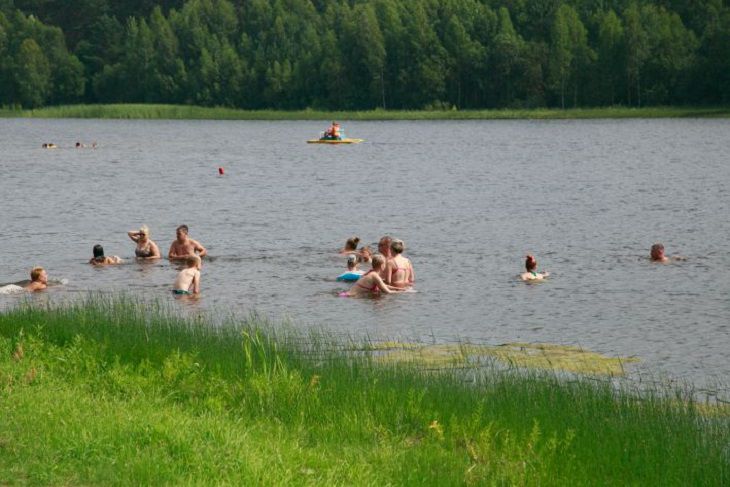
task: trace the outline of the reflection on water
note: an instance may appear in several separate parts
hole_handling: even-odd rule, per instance
[[[304,143],[322,128],[318,122],[0,120],[0,191],[5,205],[0,213],[0,282],[23,281],[33,266],[43,265],[51,278],[69,281],[34,299],[58,299],[91,291],[130,292],[170,302],[184,311],[248,314],[253,309],[276,320],[290,318],[294,326],[323,327],[333,333],[389,338],[416,338],[442,343],[459,340],[490,344],[525,342],[579,346],[611,357],[638,356],[644,369],[702,383],[726,380],[730,373],[726,352],[730,347],[730,284],[719,271],[730,264],[724,241],[729,234],[730,120],[347,122],[347,132],[368,142],[343,148]],[[333,281],[344,269],[344,259],[335,253],[349,236],[358,235],[373,247],[385,233],[404,239],[417,274],[417,293],[370,299],[342,299],[335,296],[350,286]],[[166,261],[138,262],[125,231],[146,224],[164,256],[175,235],[176,226],[189,224],[190,235],[209,249],[202,270],[202,296],[197,300],[174,301],[169,291],[179,267]],[[517,281],[527,252],[537,256],[539,269],[552,272],[549,281],[533,287]],[[86,264],[94,243],[125,259],[124,265],[95,268]],[[669,255],[681,254],[689,260],[658,266],[645,259],[650,245],[661,240]],[[69,149],[77,139],[99,141],[97,150]],[[0,308],[28,297],[2,295]],[[55,140],[59,150],[41,150],[40,141]]]

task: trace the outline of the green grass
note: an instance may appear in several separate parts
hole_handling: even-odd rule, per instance
[[[730,419],[725,413],[704,416],[684,391],[647,391],[640,396],[617,389],[604,381],[559,378],[555,374],[501,370],[497,368],[428,370],[404,363],[381,364],[370,355],[378,350],[366,343],[340,343],[321,334],[304,335],[274,327],[257,316],[215,324],[204,317],[182,319],[163,305],[133,299],[96,296],[82,302],[44,307],[24,305],[0,314],[0,484],[83,484],[390,485],[727,485],[730,480]]]
[[[30,110],[6,108],[0,110],[0,117],[126,119],[205,119],[228,120],[473,120],[522,119],[585,119],[608,118],[677,118],[681,117],[726,118],[730,117],[730,107],[662,107],[632,108],[618,107],[575,109],[535,109],[410,111],[384,110],[358,111],[327,111],[309,110],[289,111],[267,110],[244,110],[216,107],[205,107],[185,105],[135,104],[113,104],[111,105],[84,105],[56,106]]]

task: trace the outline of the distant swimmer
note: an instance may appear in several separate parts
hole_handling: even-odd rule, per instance
[[[674,256],[670,257],[665,255],[665,249],[662,243],[655,243],[650,250],[650,257],[651,261],[662,263],[667,263],[672,260],[676,260],[680,261],[682,260],[686,260],[686,258],[681,256]]]
[[[86,146],[80,142],[77,141],[75,145],[75,148],[85,148]]]
[[[386,275],[385,282],[391,286],[399,288],[405,288],[413,285],[415,278],[412,264],[410,260],[401,255],[405,248],[404,242],[395,238],[390,245],[393,257],[386,262]]]
[[[128,231],[129,238],[136,243],[135,254],[138,259],[156,259],[161,257],[160,251],[156,243],[149,239],[150,231],[146,225],[142,225],[139,230]]]
[[[196,255],[190,255],[185,258],[186,268],[179,272],[175,280],[172,291],[174,295],[184,296],[185,295],[196,295],[200,293],[201,270],[202,264],[200,257]]]
[[[176,240],[172,242],[168,254],[168,259],[184,259],[189,256],[193,256],[197,254],[199,257],[203,257],[207,254],[207,250],[198,242],[189,237],[188,234],[189,230],[187,225],[180,225],[176,230]]]
[[[36,267],[32,269],[30,274],[31,280],[29,284],[25,286],[25,290],[29,292],[34,292],[44,290],[47,288],[48,283],[48,279],[46,271],[41,267]]]
[[[338,296],[345,297],[358,297],[370,295],[376,295],[380,293],[389,294],[402,291],[401,289],[395,288],[387,285],[380,276],[380,273],[385,266],[386,261],[384,256],[377,254],[372,257],[372,269],[363,275],[352,287],[349,291],[341,292]]]
[[[42,146],[42,148],[47,149],[56,149],[57,147],[57,145],[53,143],[43,143]]]
[[[341,254],[348,254],[357,252],[357,246],[360,241],[360,237],[354,236],[347,239],[345,244],[343,248],[338,252]]]
[[[533,255],[527,255],[525,261],[526,273],[521,274],[520,278],[524,281],[541,281],[549,276],[549,272],[537,273],[536,271],[537,265],[537,261]]]
[[[113,265],[120,264],[123,262],[121,258],[117,256],[105,256],[103,246],[99,244],[95,244],[93,248],[93,257],[88,263],[95,266],[104,265]]]

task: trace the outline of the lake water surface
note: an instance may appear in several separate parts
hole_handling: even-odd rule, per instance
[[[296,327],[322,327],[335,334],[444,342],[467,340],[490,344],[521,342],[573,345],[614,356],[636,356],[648,371],[697,384],[727,384],[730,373],[730,283],[727,244],[730,233],[730,120],[486,121],[344,122],[347,135],[367,140],[355,146],[307,145],[327,124],[317,122],[33,120],[0,120],[0,284],[26,279],[30,267],[43,264],[52,279],[69,280],[36,300],[91,291],[126,291],[173,302],[169,291],[178,268],[163,260],[153,264],[137,264],[126,231],[146,224],[165,255],[180,223],[190,225],[190,234],[210,250],[203,269],[203,294],[197,305],[173,304],[182,307],[245,314],[254,310],[278,320],[289,318]],[[352,234],[373,246],[384,233],[403,239],[417,274],[417,293],[373,299],[338,299],[335,292],[348,288],[333,279],[344,270],[344,259],[335,253]],[[548,283],[527,286],[517,280],[527,252],[536,254],[540,268],[553,272]],[[107,254],[125,257],[127,265],[100,269],[86,265],[94,243],[103,244]],[[664,242],[668,255],[681,254],[688,260],[667,265],[653,264],[646,259],[651,243]],[[0,309],[28,298],[0,295]],[[76,141],[99,143],[97,149],[72,149]],[[41,150],[42,142],[55,142],[60,149]]]

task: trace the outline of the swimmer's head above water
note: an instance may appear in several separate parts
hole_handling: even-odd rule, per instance
[[[665,250],[663,244],[659,243],[655,243],[650,250],[650,257],[652,261],[665,261],[669,259],[665,255]]]
[[[405,245],[403,241],[398,239],[393,239],[390,245],[390,248],[393,254],[396,255],[400,254],[404,251],[405,247]]]
[[[105,260],[104,250],[102,245],[98,244],[95,244],[93,248],[93,257],[95,261],[99,261],[100,262]]]
[[[354,236],[346,240],[344,250],[347,251],[355,251],[360,241],[360,237]]]
[[[525,261],[525,265],[527,272],[534,272],[537,267],[537,263],[536,259],[533,255],[529,254],[526,257]]]

